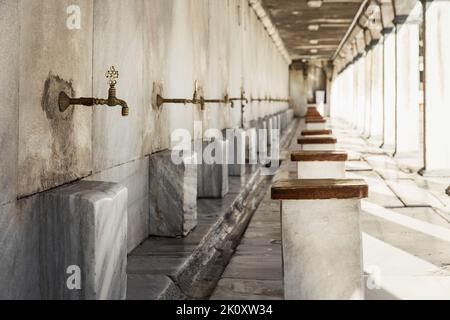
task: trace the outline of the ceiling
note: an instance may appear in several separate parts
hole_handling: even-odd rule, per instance
[[[345,35],[360,7],[364,0],[323,0],[320,8],[309,7],[306,0],[262,0],[263,6],[270,15],[272,20],[285,44],[290,55],[293,60],[303,59],[314,60],[330,59],[333,55],[338,47],[341,40]],[[308,25],[319,25],[319,30],[315,31],[308,30]],[[312,40],[318,40],[317,44],[309,42]],[[311,49],[317,49],[317,52],[311,52]]]

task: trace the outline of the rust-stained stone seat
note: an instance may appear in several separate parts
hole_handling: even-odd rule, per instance
[[[301,135],[303,136],[307,136],[324,135],[330,135],[332,134],[332,130],[330,129],[326,129],[324,130],[306,130],[301,132]]]
[[[368,185],[364,180],[360,179],[297,179],[293,180],[281,180],[276,182],[272,185],[271,192],[272,199],[277,200],[312,200],[335,199],[360,199],[368,197]]]
[[[364,288],[362,258],[362,236],[360,226],[360,203],[362,198],[368,197],[368,187],[364,180],[322,179],[303,179],[299,180],[279,180],[272,185],[271,192],[272,199],[281,200],[281,209],[282,245],[284,296],[285,300],[343,300],[364,299]]]
[[[298,138],[298,143],[301,144],[335,144],[337,143],[337,139],[335,137],[331,136],[307,136],[309,137],[304,137]]]
[[[298,138],[298,142],[301,146],[301,150],[304,151],[331,151],[335,150],[337,142],[337,139],[333,136],[306,136]]]
[[[308,107],[306,115],[306,117],[311,116],[320,116],[321,118],[321,114],[318,111],[316,107]]]
[[[295,151],[291,153],[291,161],[296,161],[294,162],[301,161],[348,161],[348,154],[343,151]]]
[[[305,122],[308,123],[326,123],[326,119],[325,119],[321,117],[309,117],[305,119]]]
[[[330,178],[335,179],[344,179],[346,175],[345,164],[348,157],[347,153],[342,151],[295,151],[291,153],[291,161],[297,162],[297,179],[326,179]]]

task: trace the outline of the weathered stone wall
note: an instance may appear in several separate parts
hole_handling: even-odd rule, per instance
[[[205,128],[237,128],[241,121],[241,109],[222,105],[209,105],[203,114],[198,106],[164,105],[159,111],[154,104],[155,92],[160,91],[168,98],[190,98],[194,90],[194,81],[198,80],[206,98],[221,98],[226,91],[233,97],[239,97],[242,85],[251,98],[286,98],[289,94],[289,63],[283,57],[246,0],[0,0],[0,132],[1,160],[0,183],[0,298],[41,298],[39,262],[39,215],[44,213],[36,205],[40,193],[55,187],[81,179],[117,182],[128,188],[128,250],[132,249],[147,236],[149,203],[148,186],[148,155],[169,148],[170,133],[176,128],[185,128],[193,132],[193,120],[203,120]],[[116,96],[127,101],[130,108],[130,117],[123,118],[118,108],[76,106],[61,114],[56,107],[59,91],[75,96],[106,98],[108,85],[104,73],[112,64],[120,71]],[[248,105],[245,114],[245,122],[286,109],[287,103],[255,103]],[[66,27],[69,5],[78,5],[81,10],[81,28],[72,30]]]

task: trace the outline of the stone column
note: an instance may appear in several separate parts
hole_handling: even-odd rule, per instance
[[[352,64],[352,71],[353,75],[352,79],[353,91],[353,112],[352,117],[353,121],[352,122],[353,128],[358,128],[359,118],[360,109],[359,104],[360,99],[359,94],[360,96],[359,87],[359,65],[357,61]]]
[[[353,89],[353,72],[352,65],[349,65],[339,76],[337,79],[338,83],[336,88],[338,96],[340,109],[339,110],[339,118],[344,119],[348,124],[354,125],[354,119],[353,114],[354,116],[353,103],[354,96]]]
[[[364,137],[369,137],[371,133],[371,127],[372,105],[372,81],[373,83],[372,76],[372,60],[373,52],[372,50],[368,50],[364,59],[365,77],[364,86],[365,98],[363,108],[365,109],[364,114],[364,118],[363,133]]]
[[[383,43],[381,39],[372,49],[372,77],[371,100],[371,108],[370,138],[372,142],[378,145],[382,144],[383,130]]]
[[[326,117],[330,117],[331,112],[330,109],[330,101],[332,86],[332,80],[333,66],[332,64],[328,64],[326,68],[326,93],[325,100],[326,98],[324,109],[324,116]]]
[[[365,58],[361,57],[357,62],[357,79],[356,79],[358,91],[357,98],[358,96],[357,105],[358,115],[357,128],[361,133],[364,131],[365,117],[365,81],[366,77],[365,72]]]
[[[450,139],[448,139],[450,130],[449,124],[450,120],[450,39],[449,35],[450,29],[450,1],[433,1],[427,3],[427,8],[425,14],[425,127],[425,150],[424,154],[425,168],[421,173],[424,175],[434,176],[441,175],[450,176]]]
[[[383,149],[394,151],[395,147],[395,117],[396,113],[395,108],[396,95],[395,84],[395,62],[396,42],[394,29],[384,29],[383,32],[384,35],[383,42],[383,106],[384,110],[383,115]]]
[[[419,151],[419,124],[420,126],[419,114],[419,22],[417,18],[413,16],[403,17],[401,16],[396,18],[396,106],[396,156],[400,156],[406,154],[412,154]]]

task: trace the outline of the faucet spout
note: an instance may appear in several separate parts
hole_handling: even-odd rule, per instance
[[[121,106],[122,108],[122,116],[124,116],[124,117],[129,115],[129,108],[127,104],[124,100],[118,99],[117,100],[117,105]]]
[[[116,95],[116,91],[115,84],[111,84],[109,90],[108,98],[105,104],[111,107],[120,106],[122,107],[122,116],[128,116],[129,114],[129,108],[126,102],[126,101],[117,98]]]

